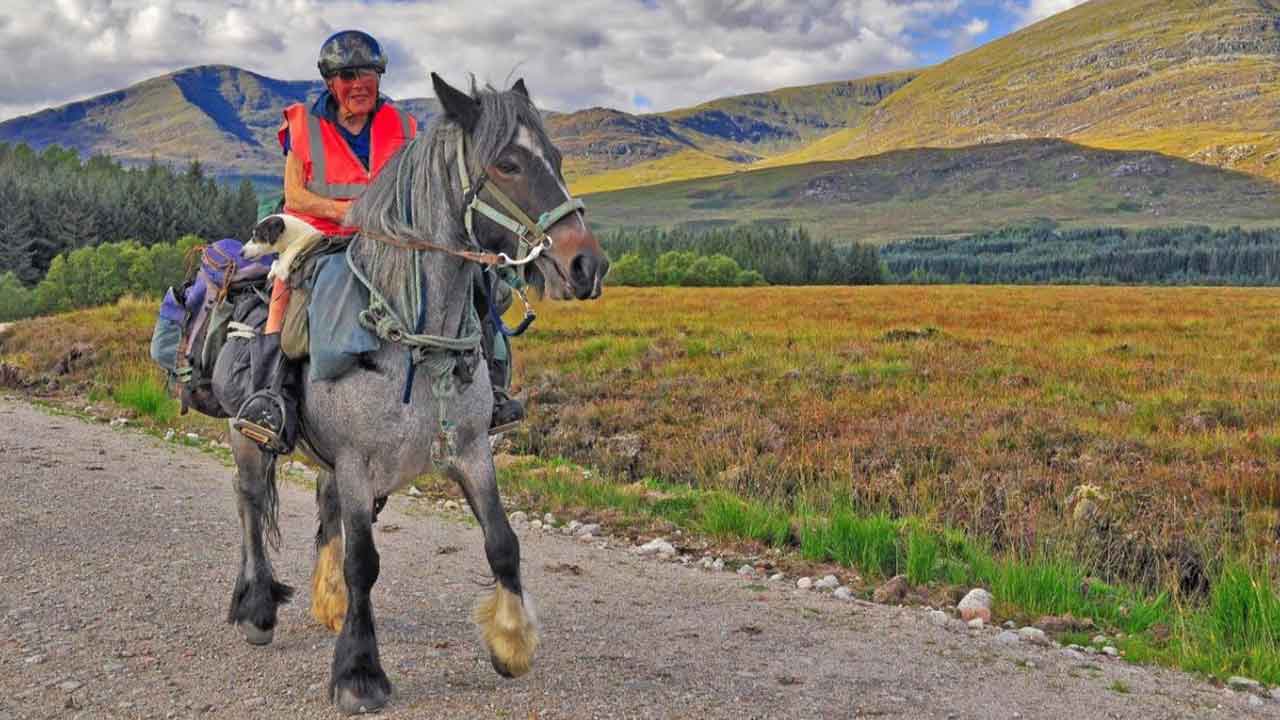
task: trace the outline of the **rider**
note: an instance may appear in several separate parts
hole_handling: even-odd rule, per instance
[[[320,48],[318,67],[327,89],[309,108],[300,102],[285,108],[279,139],[285,155],[284,211],[303,219],[327,235],[351,235],[359,230],[343,223],[352,202],[392,156],[416,135],[417,123],[411,115],[394,107],[378,89],[388,61],[376,39],[360,30],[346,30],[331,35]],[[260,362],[253,362],[253,392],[240,409],[233,426],[269,451],[287,455],[296,439],[296,374],[280,350],[280,336],[290,288],[278,279],[273,286],[270,312],[264,333],[258,336]],[[521,404],[505,395],[510,353],[487,352],[495,389],[494,426],[514,424],[524,417]]]

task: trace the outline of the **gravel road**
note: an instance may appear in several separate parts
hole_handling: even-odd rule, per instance
[[[948,629],[931,625],[923,610],[845,602],[788,587],[753,585],[728,572],[711,573],[527,530],[522,532],[525,581],[540,606],[544,642],[534,672],[517,682],[499,679],[480,650],[468,614],[486,579],[479,529],[459,515],[438,516],[432,504],[398,495],[375,526],[383,572],[373,594],[383,661],[396,692],[384,715],[393,718],[1065,718],[1243,718],[1280,716],[1280,703],[1250,699],[1184,674],[1106,659],[1073,660],[1057,649],[996,643],[993,633]],[[286,482],[281,489],[283,550],[276,561],[279,576],[300,590],[293,604],[284,608],[273,646],[252,648],[223,620],[238,558],[238,527],[230,486],[231,470],[209,455],[140,434],[60,416],[11,400],[0,400],[0,538],[0,718],[334,718],[324,693],[334,640],[307,617],[314,511],[310,490]]]

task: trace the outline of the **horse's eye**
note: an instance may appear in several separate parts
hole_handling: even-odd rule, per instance
[[[514,175],[520,172],[520,167],[513,163],[505,161],[496,163],[496,168],[502,173],[508,175]]]

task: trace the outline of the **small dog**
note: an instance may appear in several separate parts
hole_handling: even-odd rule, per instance
[[[250,240],[243,247],[242,253],[245,258],[252,259],[277,252],[278,256],[272,264],[268,277],[287,281],[292,263],[299,253],[323,238],[324,234],[308,223],[297,217],[282,213],[268,216],[258,223],[253,229]]]

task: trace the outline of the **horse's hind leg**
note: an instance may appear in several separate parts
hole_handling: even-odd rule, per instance
[[[318,518],[315,565],[313,569],[311,615],[318,622],[335,633],[341,630],[347,609],[347,597],[345,580],[343,574],[343,544],[341,507],[337,485],[333,475],[322,470],[317,477],[316,495]]]
[[[536,618],[530,597],[523,587],[520,576],[520,553],[518,540],[503,509],[496,482],[495,471],[486,438],[473,443],[450,474],[461,487],[484,533],[486,556],[496,582],[493,594],[477,605],[473,618],[479,627],[494,669],[502,676],[512,678],[524,675],[532,668],[533,658],[539,641]]]
[[[380,663],[370,596],[380,570],[380,559],[374,543],[372,529],[374,497],[367,480],[369,472],[367,467],[347,467],[340,460],[335,479],[340,499],[345,554],[343,570],[347,599],[346,614],[336,643],[330,679],[330,698],[344,714],[371,712],[385,705],[391,694],[391,686]]]
[[[228,622],[237,625],[250,644],[265,645],[272,641],[277,620],[277,607],[288,601],[294,592],[292,588],[275,580],[272,567],[265,547],[268,537],[278,544],[277,497],[274,456],[264,453],[251,441],[232,430],[230,440],[237,466],[236,491],[238,509],[242,527],[241,562],[228,613]]]

